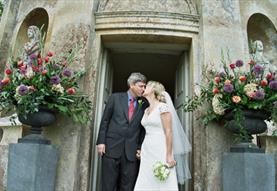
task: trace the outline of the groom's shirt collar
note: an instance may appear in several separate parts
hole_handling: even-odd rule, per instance
[[[133,97],[130,92],[131,91],[127,91],[128,97],[128,107],[129,107],[131,99],[135,99],[134,106],[136,109],[137,102],[137,98]]]

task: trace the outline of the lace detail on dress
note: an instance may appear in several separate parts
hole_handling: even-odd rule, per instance
[[[161,103],[159,107],[160,114],[161,113],[169,112],[169,108],[167,104],[165,103]]]

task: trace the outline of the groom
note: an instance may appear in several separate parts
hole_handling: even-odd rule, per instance
[[[100,156],[102,156],[102,191],[113,191],[117,189],[120,191],[133,191],[138,172],[138,159],[140,155],[140,148],[145,135],[145,131],[140,122],[143,116],[145,108],[149,106],[147,100],[141,97],[145,89],[146,81],[146,77],[140,73],[132,73],[129,77],[127,81],[129,88],[128,92],[115,93],[111,95],[108,101],[103,114],[100,126],[97,143],[97,149]]]

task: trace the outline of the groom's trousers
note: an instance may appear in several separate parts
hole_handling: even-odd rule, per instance
[[[137,177],[138,173],[139,163],[138,165],[138,160],[133,161],[129,161],[126,157],[125,152],[123,152],[120,158],[111,158],[107,156],[104,155],[102,158],[102,191],[133,191]]]

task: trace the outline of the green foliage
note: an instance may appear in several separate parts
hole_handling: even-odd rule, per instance
[[[268,114],[270,120],[277,122],[277,95],[276,80],[277,74],[271,73],[265,73],[265,68],[251,60],[248,64],[248,71],[241,68],[244,64],[242,60],[238,60],[234,63],[232,63],[227,51],[227,59],[222,51],[221,59],[222,67],[221,71],[208,71],[204,69],[205,73],[203,73],[205,85],[196,85],[200,87],[200,94],[191,97],[187,97],[184,104],[184,112],[191,112],[201,108],[203,106],[208,106],[202,110],[203,114],[199,119],[206,125],[211,121],[215,120],[218,121],[223,119],[224,115],[228,112],[233,111],[236,113],[235,118],[238,124],[243,120],[242,117],[241,110],[245,109],[262,110]],[[241,131],[241,136],[247,136],[246,132]],[[228,63],[230,63],[228,67]]]
[[[73,71],[70,67],[74,64],[78,64],[79,61],[76,55],[77,51],[76,48],[69,52],[65,53],[60,53],[60,56],[50,52],[46,53],[42,52],[44,46],[40,46],[38,53],[30,55],[31,62],[27,63],[20,57],[16,58],[10,57],[7,64],[4,75],[0,83],[0,110],[3,115],[15,109],[18,114],[23,115],[28,115],[26,114],[37,112],[41,106],[47,107],[56,111],[64,114],[71,118],[76,122],[86,124],[90,119],[90,115],[92,107],[89,97],[82,92],[79,86],[79,81],[86,72],[83,70]]]
[[[0,0],[0,18],[2,16],[4,7],[3,2]]]

